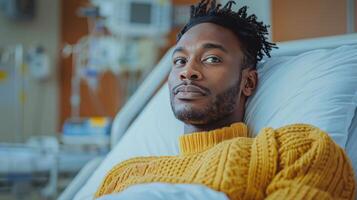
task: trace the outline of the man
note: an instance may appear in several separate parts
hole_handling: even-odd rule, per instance
[[[177,184],[200,184],[217,191],[222,192],[230,199],[354,199],[355,191],[355,180],[351,166],[344,152],[330,138],[327,134],[312,126],[300,124],[291,125],[277,129],[268,128],[262,129],[256,138],[249,138],[246,124],[242,123],[247,98],[253,94],[258,82],[256,63],[261,60],[264,54],[268,55],[274,44],[266,42],[267,27],[256,21],[255,15],[247,16],[245,6],[237,12],[232,11],[231,7],[234,2],[230,1],[222,8],[213,1],[203,1],[191,8],[191,19],[178,36],[178,40],[172,58],[172,70],[168,78],[173,112],[177,118],[185,123],[185,135],[181,137],[179,142],[181,154],[177,156],[134,158],[119,164],[111,170],[98,190],[96,196],[121,192],[134,185],[157,182]]]

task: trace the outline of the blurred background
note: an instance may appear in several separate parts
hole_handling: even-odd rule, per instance
[[[189,5],[198,1],[192,0],[0,0],[0,199],[54,199],[69,183],[84,164],[94,157],[105,155],[109,149],[109,136],[111,121],[168,49],[175,44],[176,34],[189,18]],[[355,32],[357,3],[353,0],[238,0],[238,5],[249,5],[249,13],[255,13],[259,19],[270,25],[270,40],[277,42],[350,33]]]

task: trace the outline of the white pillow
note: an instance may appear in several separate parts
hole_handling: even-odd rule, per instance
[[[357,45],[342,46],[335,49],[325,50],[314,50],[291,57],[275,57],[258,66],[259,81],[257,90],[253,97],[249,99],[245,116],[245,120],[249,127],[252,134],[256,134],[263,127],[271,127],[276,128],[293,123],[307,123],[316,126],[329,133],[332,137],[341,147],[345,147],[349,129],[356,105],[353,99],[357,89]]]

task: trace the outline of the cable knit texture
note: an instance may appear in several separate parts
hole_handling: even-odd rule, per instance
[[[114,167],[107,175],[97,192],[96,197],[122,191],[131,185],[156,182],[192,184],[202,184],[217,191],[224,192],[231,200],[246,199],[292,199],[354,199],[355,193],[355,180],[351,164],[344,151],[333,142],[329,136],[319,129],[309,125],[297,124],[286,126],[275,130],[271,128],[262,129],[256,138],[249,138],[246,125],[242,123],[237,123],[227,127],[207,132],[201,132],[184,135],[180,137],[180,155],[176,156],[154,157],[138,157],[123,162]]]

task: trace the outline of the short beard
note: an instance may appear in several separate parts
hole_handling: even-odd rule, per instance
[[[198,110],[188,106],[180,110],[176,110],[173,104],[173,93],[171,99],[171,106],[173,111],[176,118],[183,122],[187,124],[198,125],[203,125],[218,121],[233,113],[236,108],[237,104],[237,99],[241,97],[239,97],[240,90],[239,81],[235,84],[229,88],[225,91],[217,95],[216,96],[213,101],[209,104],[203,109]]]

